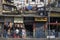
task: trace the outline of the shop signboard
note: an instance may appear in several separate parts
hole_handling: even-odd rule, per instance
[[[58,13],[51,13],[50,16],[55,17],[60,17],[60,14]]]
[[[23,18],[14,18],[14,23],[23,23]]]
[[[45,17],[39,17],[41,18],[37,17],[39,18],[35,18],[35,21],[47,21],[47,18]]]

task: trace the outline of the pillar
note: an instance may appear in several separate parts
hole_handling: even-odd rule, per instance
[[[35,28],[35,22],[33,25],[33,37],[35,37],[35,30],[36,26]]]

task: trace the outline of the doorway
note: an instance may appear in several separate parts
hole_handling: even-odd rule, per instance
[[[26,34],[26,36],[30,38],[33,37],[33,24],[25,24]]]

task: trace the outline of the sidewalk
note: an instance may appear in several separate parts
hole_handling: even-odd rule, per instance
[[[60,40],[60,38],[49,39],[45,38],[28,38],[24,39],[18,38],[19,39],[15,38],[0,38],[0,40]]]

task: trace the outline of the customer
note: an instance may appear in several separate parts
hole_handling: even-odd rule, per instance
[[[8,37],[7,33],[8,29],[8,23],[4,22],[4,26],[3,37],[7,38]]]
[[[8,33],[9,37],[13,37],[13,33],[14,29],[13,24],[12,22],[9,22],[8,29]]]
[[[20,25],[21,36],[22,38],[26,38],[26,30],[24,26],[22,25]]]
[[[20,38],[19,31],[20,33],[20,28],[18,27],[20,27],[18,23],[16,26],[15,24],[14,31],[14,38]]]

